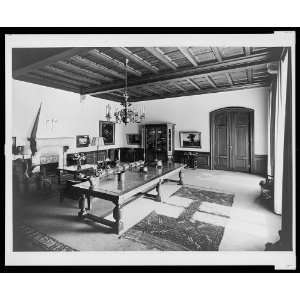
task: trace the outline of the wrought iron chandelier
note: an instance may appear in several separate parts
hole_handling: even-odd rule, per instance
[[[134,108],[132,107],[132,103],[129,103],[128,99],[129,97],[128,92],[127,81],[127,77],[128,59],[126,59],[125,64],[125,86],[123,95],[124,99],[124,101],[120,104],[124,107],[120,110],[116,110],[114,114],[116,121],[116,123],[123,123],[126,125],[129,123],[139,123],[143,120],[145,119],[145,111],[144,107],[141,108],[140,113]]]

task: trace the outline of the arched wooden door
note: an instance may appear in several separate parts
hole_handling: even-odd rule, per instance
[[[217,110],[210,113],[211,127],[211,163],[212,169],[227,170],[246,172],[251,172],[254,153],[253,152],[253,129],[254,111],[251,109],[239,107],[229,107]]]

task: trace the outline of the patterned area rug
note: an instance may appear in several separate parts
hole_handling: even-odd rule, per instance
[[[154,211],[134,226],[120,236],[120,238],[126,238],[146,245],[148,249],[171,251],[218,251],[224,232],[225,227],[220,225],[214,224],[213,219],[217,218],[221,219],[223,225],[227,222],[230,217],[230,213],[228,209],[232,206],[234,195],[209,191],[187,186],[183,186],[171,196],[186,198],[193,200],[176,219],[168,216],[158,214]],[[206,222],[199,221],[193,217],[198,213],[204,214]],[[168,204],[173,202],[169,199]],[[211,217],[212,223],[209,222]]]
[[[29,226],[25,224],[16,225],[14,241],[14,251],[79,251],[72,248],[60,242],[48,235],[40,232]]]

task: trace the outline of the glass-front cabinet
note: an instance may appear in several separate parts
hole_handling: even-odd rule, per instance
[[[144,136],[143,140],[144,144],[145,156],[145,160],[148,162],[154,161],[156,159],[164,161],[170,160],[173,158],[174,148],[174,134],[175,124],[169,123],[164,123],[162,124],[150,124],[144,125],[143,132]]]

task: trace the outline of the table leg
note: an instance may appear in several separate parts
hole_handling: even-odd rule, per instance
[[[87,198],[85,194],[82,194],[80,197],[79,201],[79,205],[80,211],[78,212],[78,216],[81,217],[82,217],[87,214],[86,207]]]
[[[116,233],[117,234],[121,233],[120,232],[123,228],[123,224],[121,220],[121,212],[119,204],[116,204],[116,205],[113,211],[113,217],[115,220],[115,227],[114,229]]]
[[[162,202],[161,192],[161,188],[162,180],[159,180],[159,181],[156,187],[157,194],[156,199],[157,202]]]
[[[185,184],[183,182],[183,174],[182,170],[180,170],[179,175],[179,183],[177,184],[181,185]]]

